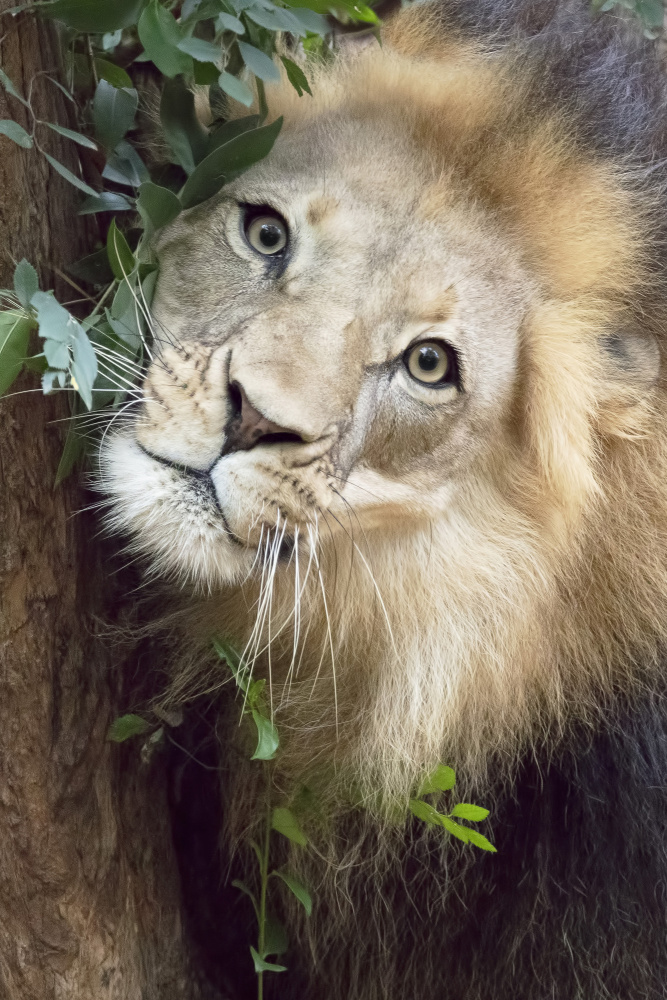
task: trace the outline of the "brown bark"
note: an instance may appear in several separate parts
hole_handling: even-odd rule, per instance
[[[42,396],[36,376],[25,375],[13,390],[35,390],[0,403],[0,998],[10,1000],[98,1000],[193,1000],[181,926],[179,886],[166,808],[166,779],[161,761],[142,768],[135,749],[106,743],[108,721],[125,708],[118,695],[122,666],[120,649],[97,633],[110,614],[110,593],[87,515],[73,516],[87,501],[74,480],[54,490],[54,477],[62,447],[63,425],[50,422],[67,414],[66,401]],[[53,285],[49,265],[72,261],[85,249],[86,228],[75,220],[77,193],[51,169],[36,150],[23,150],[0,135],[0,286],[9,286],[14,263],[24,256],[39,267],[44,288]],[[58,47],[52,26],[28,15],[0,17],[0,65],[25,94],[35,73],[58,66]],[[39,117],[73,126],[67,101],[53,85],[38,77],[32,88]],[[74,152],[67,142],[43,128],[39,138],[55,157],[74,169]],[[30,128],[24,107],[0,88],[0,118],[14,118]],[[0,0],[0,13],[15,1]]]

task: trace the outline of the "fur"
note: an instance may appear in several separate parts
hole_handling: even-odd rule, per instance
[[[665,397],[665,122],[663,82],[653,53],[617,17],[592,18],[581,4],[445,0],[411,7],[387,26],[384,45],[320,71],[311,98],[298,99],[286,84],[268,91],[271,111],[286,121],[272,155],[205,205],[183,215],[157,242],[161,273],[153,309],[160,351],[146,376],[141,412],[105,438],[100,481],[112,498],[110,520],[160,572],[191,588],[185,627],[189,648],[222,632],[240,644],[258,676],[267,676],[275,719],[285,739],[274,781],[287,798],[304,782],[317,790],[329,821],[313,824],[319,853],[290,859],[318,889],[319,908],[301,932],[314,959],[275,987],[281,996],[361,1000],[443,997],[614,1000],[663,996],[667,967],[664,934],[667,714],[662,700],[667,613],[667,409]],[[442,760],[456,768],[464,791],[490,807],[498,856],[480,857],[395,820],[420,779]],[[274,205],[293,227],[296,247],[284,268],[268,272],[242,242],[238,203]],[[457,352],[461,380],[438,394],[413,383],[398,362],[410,342],[442,338]],[[232,386],[239,384],[265,419],[300,439],[225,452],[235,416]],[[230,739],[225,787],[228,843],[236,841],[256,809],[252,774]],[[175,659],[172,704],[220,682],[199,653]]]

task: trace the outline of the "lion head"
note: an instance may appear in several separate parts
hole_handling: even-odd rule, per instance
[[[646,176],[628,168],[626,160],[592,148],[571,104],[544,101],[540,63],[518,57],[511,44],[496,52],[443,32],[423,7],[398,16],[384,44],[319,72],[310,97],[297,98],[287,84],[268,90],[271,113],[285,122],[272,153],[208,202],[181,215],[156,241],[160,275],[153,307],[156,352],[146,372],[141,409],[104,437],[101,480],[112,501],[110,520],[158,572],[198,589],[196,629],[231,633],[258,671],[271,672],[273,708],[288,715],[294,761],[337,760],[370,784],[401,793],[439,759],[478,770],[491,755],[505,755],[575,713],[589,712],[607,693],[634,676],[631,663],[652,661],[666,625],[665,457],[660,354],[662,319],[651,222],[657,199]]]

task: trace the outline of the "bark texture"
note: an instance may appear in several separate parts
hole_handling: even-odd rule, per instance
[[[63,424],[51,422],[68,415],[64,399],[43,397],[36,376],[26,375],[12,389],[29,392],[0,403],[0,992],[1,1000],[193,1000],[198,991],[192,986],[180,916],[180,891],[168,817],[165,766],[160,759],[141,767],[136,748],[112,746],[104,738],[111,718],[128,707],[119,693],[128,655],[103,628],[114,612],[102,551],[92,539],[97,527],[84,515],[74,516],[88,501],[75,481],[54,490],[54,477],[62,448]],[[80,256],[91,236],[75,218],[77,194],[35,150],[24,150],[0,135],[0,287],[11,285],[12,264],[25,256],[40,269],[43,287],[53,287],[53,268]],[[56,87],[35,73],[58,68],[58,46],[53,26],[30,15],[4,15],[0,19],[0,65],[25,95],[31,88],[38,117],[67,124],[71,108]],[[42,126],[38,138],[52,155],[75,170],[75,153],[69,143]],[[13,118],[31,128],[24,106],[0,89],[0,118]],[[14,1],[0,0],[0,15]]]

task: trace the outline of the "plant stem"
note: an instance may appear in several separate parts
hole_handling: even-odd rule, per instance
[[[265,768],[267,775],[267,810],[265,824],[264,838],[260,868],[260,895],[258,925],[259,923],[258,954],[264,960],[266,916],[266,902],[268,879],[269,855],[272,812],[270,798],[270,778],[268,774],[268,768]],[[263,971],[259,971],[258,976],[258,1000],[263,1000]]]

